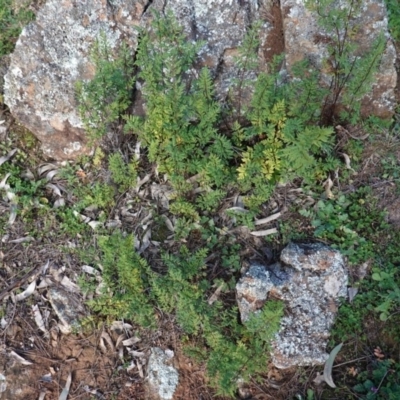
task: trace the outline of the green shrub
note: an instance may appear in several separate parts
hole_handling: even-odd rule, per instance
[[[93,46],[91,54],[91,60],[95,67],[95,76],[89,81],[82,81],[77,83],[76,88],[77,99],[80,116],[89,135],[93,141],[102,137],[117,123],[122,115],[127,109],[131,103],[131,96],[135,80],[133,74],[133,56],[126,44],[123,43],[117,56],[113,56],[109,45],[104,34],[102,34]]]
[[[0,56],[8,54],[12,52],[16,42],[24,26],[34,19],[34,13],[29,8],[30,1],[26,1],[17,9],[13,0],[0,0]]]
[[[359,0],[345,0],[338,5],[337,0],[306,0],[306,7],[316,12],[318,16],[317,20],[319,25],[328,35],[331,41],[328,45],[329,54],[325,62],[326,66],[331,70],[331,75],[329,91],[325,94],[321,114],[322,121],[330,123],[338,118],[354,124],[360,121],[361,99],[370,92],[381,57],[386,45],[386,39],[382,33],[361,55],[358,50],[357,45],[354,39],[360,27],[356,21],[363,11],[363,2]]]

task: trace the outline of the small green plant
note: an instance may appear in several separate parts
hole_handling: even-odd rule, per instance
[[[102,275],[105,286],[102,295],[91,302],[90,304],[94,310],[107,317],[128,318],[143,326],[147,327],[154,326],[154,313],[146,291],[148,287],[148,278],[150,271],[146,261],[136,254],[132,236],[123,237],[118,232],[108,236],[103,236],[99,238],[98,243],[99,248],[102,253],[101,261],[102,271]]]
[[[109,169],[111,173],[113,181],[117,184],[120,192],[123,192],[135,186],[137,178],[137,174],[138,162],[133,159],[128,162],[125,162],[120,153],[114,153],[109,156]]]
[[[29,8],[30,1],[25,1],[18,9],[13,0],[0,0],[0,56],[8,54],[12,52],[19,35],[21,32],[24,26],[34,19],[34,13]]]
[[[340,249],[343,254],[349,257],[349,261],[355,264],[364,262],[369,259],[374,257],[376,247],[374,240],[386,227],[384,220],[384,213],[376,210],[371,196],[371,192],[369,188],[361,188],[355,193],[349,196],[340,195],[336,199],[319,200],[316,205],[315,210],[300,210],[300,214],[311,219],[312,225],[315,229],[314,233],[315,237],[329,241],[333,247]]]
[[[389,18],[389,26],[391,34],[395,41],[399,42],[400,40],[400,10],[399,5],[397,0],[385,0],[386,5],[387,7]]]
[[[95,74],[92,80],[78,82],[76,88],[79,113],[87,131],[93,141],[104,136],[119,119],[131,103],[131,98],[133,87],[135,80],[134,78],[133,57],[127,45],[123,43],[117,56],[113,56],[110,46],[103,33],[98,40],[96,40],[91,53],[91,60],[95,67]]]
[[[354,124],[358,122],[360,118],[361,100],[371,89],[375,73],[379,65],[380,59],[386,44],[386,40],[382,34],[361,54],[354,38],[356,37],[360,29],[358,18],[362,13],[363,2],[359,0],[345,0],[338,6],[337,0],[306,0],[306,6],[318,14],[318,24],[329,38],[328,50],[329,54],[325,62],[325,69],[330,70],[329,75],[331,76],[329,90],[325,95],[321,115],[322,123],[330,123],[339,118]]]
[[[396,363],[391,359],[386,360],[378,360],[374,362],[372,371],[366,371],[359,374],[357,379],[362,382],[353,387],[354,391],[363,396],[362,398],[366,400],[395,400],[399,398],[400,394],[400,365]]]

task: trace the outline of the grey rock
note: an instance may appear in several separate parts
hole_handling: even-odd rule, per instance
[[[70,333],[74,329],[79,329],[80,325],[80,321],[87,313],[81,301],[77,295],[60,287],[51,287],[48,292],[48,298],[55,312],[60,320],[62,325],[60,327],[63,333]]]
[[[156,347],[151,349],[151,354],[149,358],[147,377],[151,392],[154,396],[160,400],[169,400],[173,399],[173,396],[179,381],[179,376],[178,372],[171,364],[171,358],[160,348]]]
[[[138,38],[135,26],[148,27],[152,18],[151,9],[165,12],[171,9],[184,29],[189,40],[204,40],[206,44],[202,48],[191,75],[204,66],[210,67],[215,81],[218,99],[225,100],[232,80],[240,75],[234,61],[248,26],[257,20],[261,20],[259,55],[261,70],[267,70],[267,63],[277,54],[286,51],[286,66],[289,73],[293,63],[307,56],[315,61],[315,66],[322,69],[322,59],[327,55],[326,42],[314,40],[317,28],[315,15],[305,10],[302,0],[282,0],[280,8],[278,2],[267,0],[222,1],[210,0],[112,0],[48,0],[38,13],[36,19],[23,30],[17,43],[5,81],[5,101],[14,116],[41,140],[43,149],[48,156],[58,160],[73,159],[82,154],[90,153],[87,137],[78,113],[75,95],[75,85],[78,80],[90,80],[96,72],[89,58],[90,48],[100,32],[104,32],[113,52],[117,51],[123,40],[127,41],[134,53]],[[366,0],[360,22],[362,29],[358,39],[365,46],[372,43],[378,31],[382,31],[389,39],[372,96],[364,99],[365,111],[382,116],[391,116],[394,110],[394,89],[396,81],[396,73],[394,69],[395,51],[388,35],[386,11],[382,0]],[[143,104],[134,104],[137,113],[143,113]],[[245,101],[252,90],[248,87],[242,95]],[[257,70],[246,77],[255,77]]]
[[[41,142],[44,153],[49,157],[60,160],[74,158],[79,155],[86,154],[91,151],[87,146],[87,138],[77,110],[75,95],[75,85],[78,80],[89,80],[94,76],[95,70],[90,60],[90,50],[95,40],[103,31],[112,50],[116,52],[124,39],[134,48],[136,44],[137,33],[133,26],[139,24],[135,17],[142,12],[146,1],[124,2],[126,1],[80,0],[50,0],[37,12],[36,20],[23,29],[11,58],[10,66],[5,79],[5,101],[12,113],[21,123],[35,134]]]
[[[268,267],[258,264],[251,266],[243,278],[239,282],[236,288],[237,292],[237,299],[242,321],[246,321],[252,313],[256,312],[271,298],[282,300],[285,304],[285,314],[281,321],[280,328],[272,343],[272,359],[275,366],[279,368],[286,368],[298,365],[302,366],[320,364],[324,363],[328,356],[325,349],[338,308],[340,298],[345,298],[347,294],[347,287],[348,275],[343,257],[339,252],[323,244],[297,244],[291,243],[281,252],[281,262]]]

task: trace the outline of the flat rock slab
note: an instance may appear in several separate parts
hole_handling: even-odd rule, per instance
[[[281,252],[281,262],[267,267],[260,264],[252,265],[236,286],[238,304],[242,321],[246,321],[252,313],[257,313],[269,298],[280,299],[285,303],[285,314],[281,321],[280,328],[272,344],[272,359],[275,366],[279,368],[287,368],[298,365],[304,366],[324,363],[327,359],[326,346],[330,335],[330,331],[336,316],[340,299],[347,297],[347,289],[348,275],[344,260],[341,253],[323,244],[297,244],[291,243]]]

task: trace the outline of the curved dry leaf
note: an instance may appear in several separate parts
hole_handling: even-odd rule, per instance
[[[32,309],[34,316],[34,318],[35,322],[39,329],[47,335],[49,334],[48,331],[45,326],[44,321],[38,306],[36,305],[32,305]]]
[[[120,334],[122,335],[119,335],[116,341],[116,345],[115,346],[117,349],[121,347],[124,347],[120,345],[122,345],[122,341],[126,339],[126,335],[124,334]]]
[[[34,179],[35,181],[35,177],[31,170],[28,169],[24,171],[21,176],[22,178],[33,181]]]
[[[112,220],[106,223],[106,228],[110,229],[114,228],[119,227],[123,224],[122,223],[120,220]]]
[[[98,275],[101,273],[98,270],[88,265],[83,265],[81,268],[83,271],[91,275]]]
[[[16,197],[15,193],[9,190],[8,189],[6,194],[7,198],[10,202],[15,202],[13,201],[17,198]]]
[[[61,285],[71,292],[76,293],[80,293],[80,289],[79,286],[74,283],[66,276],[64,276],[61,281]]]
[[[29,361],[26,360],[15,352],[14,351],[10,351],[8,355],[19,363],[23,365],[33,365],[33,363]]]
[[[36,288],[36,281],[34,280],[23,292],[19,294],[14,296],[15,301],[21,301],[32,295]]]
[[[281,216],[281,212],[278,212],[268,217],[261,219],[257,220],[256,219],[254,223],[257,227],[257,225],[261,225],[266,224],[272,221],[277,219]]]
[[[46,277],[42,278],[38,286],[36,287],[39,289],[45,288],[53,285],[54,283],[51,279],[50,277]]]
[[[115,350],[113,342],[111,338],[107,332],[103,331],[101,335],[101,339],[102,337],[107,342],[113,352]]]
[[[58,170],[51,170],[53,171],[49,171],[46,175],[45,178],[47,181],[51,181],[52,180],[54,176],[58,174]]]
[[[332,199],[334,196],[331,190],[331,189],[333,186],[333,182],[329,176],[328,179],[324,182],[325,194],[327,199]]]
[[[135,368],[136,366],[135,362],[133,361],[132,360],[130,364],[126,369],[126,371],[129,372]]]
[[[124,330],[128,331],[133,329],[133,326],[127,323],[125,323],[122,321],[113,321],[111,324],[110,329],[113,330]]]
[[[349,301],[351,304],[353,300],[354,299],[358,292],[358,288],[353,287],[349,287],[348,289],[348,293]]]
[[[72,378],[72,377],[71,373],[69,373],[65,386],[59,397],[59,400],[67,400],[67,399],[69,392],[71,384]]]
[[[27,237],[24,237],[16,239],[9,241],[9,243],[18,243],[31,242],[36,240],[34,238],[30,236],[25,236]]]
[[[141,142],[139,141],[138,140],[135,146],[134,155],[135,160],[139,160],[140,158],[140,154]]]
[[[140,225],[145,229],[144,227],[147,223],[148,222],[151,220],[152,220],[152,214],[150,211],[149,214],[140,221]]]
[[[141,186],[150,180],[151,176],[151,174],[147,174],[145,177],[140,180],[139,179],[134,189],[137,192],[139,192]]]
[[[96,228],[103,225],[103,223],[99,221],[92,221],[88,222],[88,225],[94,230],[98,229]]]
[[[5,156],[0,157],[0,166],[4,163],[11,159],[14,154],[16,153],[18,149],[14,149],[12,150]]]
[[[51,190],[57,195],[61,197],[62,195],[60,188],[56,185],[51,183],[49,183],[45,185],[46,188]]]
[[[118,351],[118,356],[120,360],[124,360],[124,348],[121,346]]]
[[[143,352],[138,351],[134,350],[128,351],[128,353],[133,357],[139,358],[143,358],[147,355]]]
[[[0,189],[5,188],[5,189],[9,189],[9,185],[6,184],[7,179],[10,177],[11,173],[7,173],[0,183]]]
[[[325,364],[324,369],[323,377],[325,381],[330,387],[335,388],[336,388],[336,386],[333,381],[332,376],[332,370],[334,361],[338,353],[341,349],[343,345],[343,343],[341,343],[335,347],[330,353],[328,359]]]
[[[41,391],[39,396],[38,400],[44,400],[46,395],[46,391]]]
[[[101,350],[103,354],[107,354],[107,349],[105,345],[104,340],[101,336],[99,340],[99,344],[100,350]]]
[[[226,210],[226,211],[230,211],[242,213],[246,213],[249,211],[245,209],[245,208],[237,206],[233,206],[235,207],[231,207],[227,209]]]
[[[351,162],[350,158],[346,153],[342,153],[343,156],[345,161],[346,168],[352,171],[353,171],[354,174],[356,174],[356,172],[351,166]]]
[[[142,242],[140,247],[138,251],[138,254],[140,254],[144,252],[150,245],[151,231],[151,229],[148,229],[143,237],[141,242]]]
[[[172,232],[176,231],[175,230],[175,228],[173,224],[169,218],[165,215],[162,215],[162,217],[164,220],[166,227]]]
[[[276,228],[270,228],[272,229],[258,231],[254,231],[250,232],[251,235],[260,237],[262,236],[266,236],[277,233],[278,232]]]
[[[17,208],[15,207],[11,207],[10,217],[9,215],[8,220],[8,225],[12,225],[15,221],[17,218]]]
[[[57,199],[54,203],[53,207],[55,208],[59,208],[65,206],[65,199],[61,197],[62,198]]]
[[[137,337],[132,337],[123,341],[122,342],[123,346],[127,347],[137,343],[141,341],[141,339]]]

